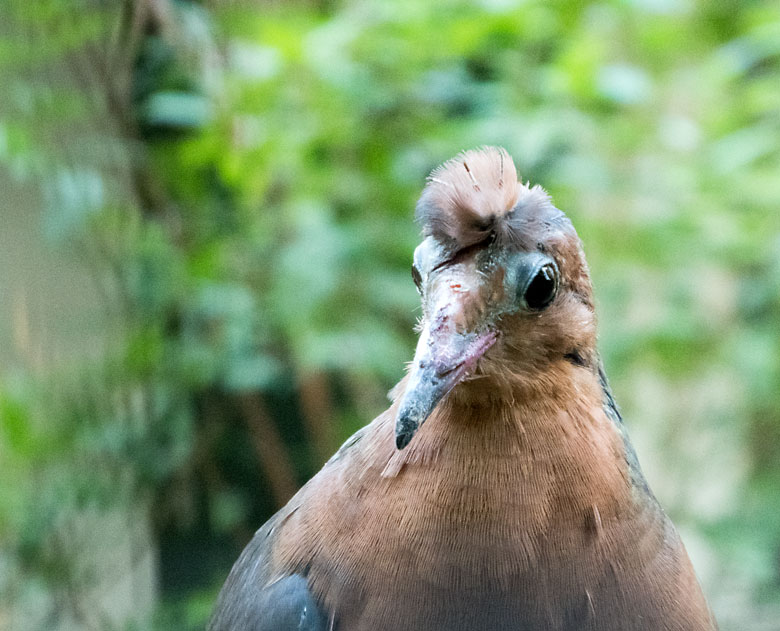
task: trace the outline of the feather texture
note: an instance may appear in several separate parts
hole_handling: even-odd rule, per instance
[[[455,244],[460,248],[467,247],[483,240],[500,225],[502,220],[515,206],[521,186],[517,180],[517,174],[513,160],[503,148],[487,147],[479,149],[466,151],[446,162],[432,172],[417,206],[417,219],[423,226],[424,234]]]

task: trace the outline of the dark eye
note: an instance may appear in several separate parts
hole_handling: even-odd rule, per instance
[[[413,264],[411,268],[411,272],[413,280],[417,289],[418,293],[422,294],[422,290],[421,288],[422,282],[422,278],[420,273],[417,267]]]
[[[554,263],[547,263],[540,267],[531,280],[524,292],[523,298],[527,307],[532,310],[541,310],[547,307],[553,300],[556,294],[558,281],[557,268]]]

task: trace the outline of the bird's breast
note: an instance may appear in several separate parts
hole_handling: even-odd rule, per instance
[[[342,622],[339,629],[468,628],[494,620],[496,630],[518,616],[541,621],[550,628],[562,628],[549,618],[562,612],[588,612],[589,602],[598,592],[598,580],[591,574],[608,572],[604,550],[611,544],[605,535],[621,517],[630,491],[617,433],[599,425],[600,419],[579,419],[577,428],[560,426],[553,445],[528,434],[535,425],[531,421],[522,429],[506,414],[491,425],[468,424],[453,433],[445,418],[433,418],[405,452],[382,448],[384,443],[392,445],[392,425],[379,423],[361,442],[310,489],[306,512],[291,515],[279,548],[278,563],[300,572],[303,563],[313,589]],[[571,421],[563,415],[547,421],[548,425],[565,425]]]

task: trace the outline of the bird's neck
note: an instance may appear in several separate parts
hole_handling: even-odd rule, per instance
[[[605,410],[605,394],[598,373],[566,364],[552,367],[549,374],[515,388],[506,385],[477,380],[463,384],[442,402],[406,450],[391,455],[384,471],[385,476],[440,476],[443,487],[479,488],[481,480],[505,480],[507,488],[488,491],[501,495],[507,504],[516,504],[518,492],[551,505],[537,507],[541,514],[553,510],[582,514],[597,506],[596,513],[600,515],[630,495],[632,483],[622,431]]]

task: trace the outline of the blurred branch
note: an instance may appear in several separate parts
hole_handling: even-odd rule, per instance
[[[294,495],[298,488],[292,464],[290,458],[279,434],[267,411],[264,401],[259,393],[243,393],[238,396],[241,411],[249,429],[250,439],[256,453],[264,474],[270,486],[271,492],[277,505],[282,506]]]
[[[332,402],[328,380],[326,373],[322,371],[317,371],[299,376],[299,388],[301,409],[312,444],[318,466],[327,461],[337,446],[336,444]]]

